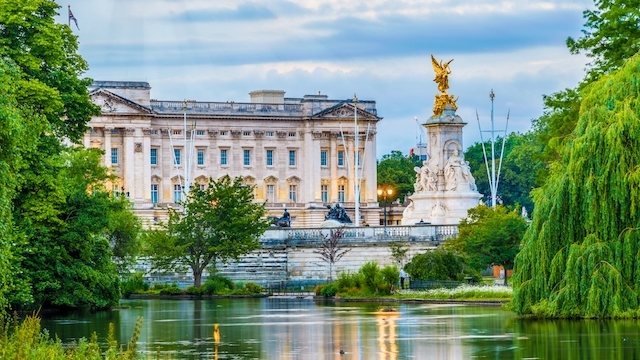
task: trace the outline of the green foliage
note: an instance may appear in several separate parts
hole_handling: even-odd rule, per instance
[[[149,284],[143,280],[143,272],[137,272],[132,274],[128,280],[121,282],[121,290],[122,296],[127,297],[132,294],[145,292],[149,290],[150,286]]]
[[[190,267],[194,275],[194,286],[200,286],[202,273],[208,267],[218,261],[226,262],[232,259],[236,260],[241,256],[259,248],[258,238],[269,228],[270,222],[265,218],[266,210],[263,204],[254,203],[253,187],[244,185],[240,176],[232,180],[229,176],[225,176],[218,181],[210,178],[207,188],[203,190],[197,187],[192,189],[183,205],[184,212],[170,210],[168,223],[146,233],[146,251],[155,269],[161,271],[171,271],[184,266]]]
[[[397,264],[402,265],[406,259],[407,255],[409,251],[409,247],[406,243],[395,241],[388,244],[391,254],[391,256]]]
[[[333,282],[328,284],[318,286],[319,288],[316,294],[320,296],[331,297],[333,297],[337,295],[339,289],[337,283]]]
[[[445,244],[445,248],[460,252],[466,256],[468,264],[477,270],[481,270],[491,265],[500,265],[507,269],[512,269],[514,259],[520,248],[520,244],[528,225],[517,210],[509,211],[505,206],[498,206],[494,209],[483,205],[468,209],[468,216],[459,223],[458,230],[458,236],[450,240]]]
[[[204,285],[204,292],[209,295],[222,294],[228,293],[235,289],[236,287],[232,280],[226,277],[217,275],[207,280]]]
[[[204,294],[206,289],[205,290],[205,286],[190,286],[186,288],[184,292],[187,294],[191,295],[200,296]]]
[[[35,316],[27,316],[23,322],[12,326],[7,323],[0,322],[1,333],[0,334],[0,359],[40,359],[63,360],[96,360],[101,359],[112,360],[121,359],[131,360],[139,358],[137,344],[139,339],[143,321],[141,317],[137,319],[132,337],[126,347],[119,345],[115,338],[115,328],[113,324],[109,324],[108,349],[103,352],[98,341],[97,336],[94,332],[89,341],[83,338],[71,347],[64,346],[59,339],[51,339],[48,333],[41,328],[40,319]]]
[[[422,254],[415,255],[405,267],[405,270],[409,275],[411,279],[420,280],[443,280],[462,281],[467,277],[472,277],[476,279],[480,279],[479,273],[474,269],[467,265],[466,258],[452,251],[440,247],[434,250],[428,251]]]
[[[505,138],[504,154],[500,174],[498,192],[505,205],[516,205],[525,206],[529,212],[533,212],[533,202],[530,196],[531,191],[538,183],[539,175],[545,171],[545,166],[540,155],[542,147],[533,132],[524,134],[512,133]],[[491,199],[491,193],[489,185],[487,169],[483,152],[482,143],[476,143],[467,149],[465,153],[465,160],[469,161],[479,192],[485,195],[484,201]],[[495,144],[496,152],[495,170],[497,174],[500,164],[500,153],[502,146],[502,138],[498,137]],[[491,141],[486,141],[484,145],[487,152],[489,165],[488,169],[491,173]]]
[[[175,284],[166,285],[159,288],[159,294],[162,295],[179,295],[183,294],[183,291],[179,288],[177,284],[173,283]],[[155,288],[158,289],[157,285]]]
[[[377,293],[377,284],[382,282],[380,271],[378,264],[374,261],[369,261],[362,266],[359,271],[364,279],[364,289],[371,293]]]
[[[253,282],[246,282],[242,288],[242,291],[247,294],[258,294],[262,293],[263,290],[261,286]]]
[[[520,314],[530,314],[547,317],[577,317],[598,318],[639,316],[640,270],[637,259],[640,252],[640,233],[637,229],[640,219],[638,210],[640,206],[640,139],[637,135],[640,131],[640,55],[635,55],[618,71],[603,77],[583,90],[579,121],[562,154],[561,163],[551,169],[550,177],[545,186],[535,193],[536,208],[530,229],[526,232],[522,248],[515,261],[513,309]]]
[[[414,167],[422,166],[417,156],[410,158],[403,155],[401,151],[391,151],[391,154],[384,155],[377,165],[377,182],[380,187],[386,188],[390,187],[393,188],[393,195],[386,201],[391,202],[398,198],[403,199],[409,192],[414,193],[414,184],[416,180],[416,173]]]
[[[589,64],[590,68],[587,74],[587,82],[593,82],[603,75],[619,69],[623,65],[624,61],[640,51],[640,44],[637,40],[640,36],[640,0],[594,0],[597,9],[584,11],[583,16],[586,20],[584,25],[583,36],[577,39],[569,37],[566,43],[572,54],[584,53],[594,61]]]
[[[400,273],[398,267],[394,265],[395,266],[385,266],[385,267],[381,269],[381,273],[384,284],[388,286],[389,288],[389,293],[391,288],[395,286],[399,283],[400,277],[399,273]]]

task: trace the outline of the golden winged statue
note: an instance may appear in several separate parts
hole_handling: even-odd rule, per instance
[[[442,94],[446,94],[446,91],[449,87],[448,80],[448,76],[451,72],[449,66],[449,64],[454,60],[452,59],[447,62],[443,64],[442,61],[438,62],[432,54],[431,56],[433,68],[436,74],[434,81],[438,84],[438,89]]]

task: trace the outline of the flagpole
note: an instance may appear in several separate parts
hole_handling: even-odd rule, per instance
[[[71,17],[69,16],[70,12],[70,4],[68,4],[68,15],[67,13],[68,17],[67,15],[68,19],[68,26],[70,29],[70,21]]]
[[[355,226],[358,227],[360,222],[359,205],[360,207],[360,193],[358,176],[359,156],[359,134],[357,120],[357,102],[358,100],[356,94],[354,94],[353,102],[354,104],[354,122],[355,144],[354,161],[355,195]]]

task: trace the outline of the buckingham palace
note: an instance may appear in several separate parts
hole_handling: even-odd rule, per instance
[[[261,90],[249,92],[249,102],[210,102],[174,100],[164,101],[151,99],[151,88],[148,82],[95,81],[90,89],[91,100],[101,108],[101,115],[92,118],[83,142],[85,146],[104,150],[104,165],[110,168],[116,179],[108,184],[109,191],[129,197],[135,211],[147,225],[165,219],[168,207],[176,207],[183,198],[185,186],[205,186],[210,177],[217,179],[225,175],[243,178],[244,183],[255,187],[255,200],[266,203],[269,216],[281,216],[285,208],[290,213],[293,227],[315,227],[322,222],[328,206],[339,202],[354,220],[355,213],[355,180],[360,183],[360,223],[378,224],[380,211],[376,190],[376,125],[382,118],[377,116],[376,101],[352,99],[333,100],[321,93],[295,98],[286,97],[282,90]]]

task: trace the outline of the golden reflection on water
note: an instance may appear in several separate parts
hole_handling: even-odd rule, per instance
[[[396,360],[398,353],[396,326],[396,321],[400,316],[398,312],[380,312],[376,314],[376,319],[378,331],[379,359],[390,360]]]

